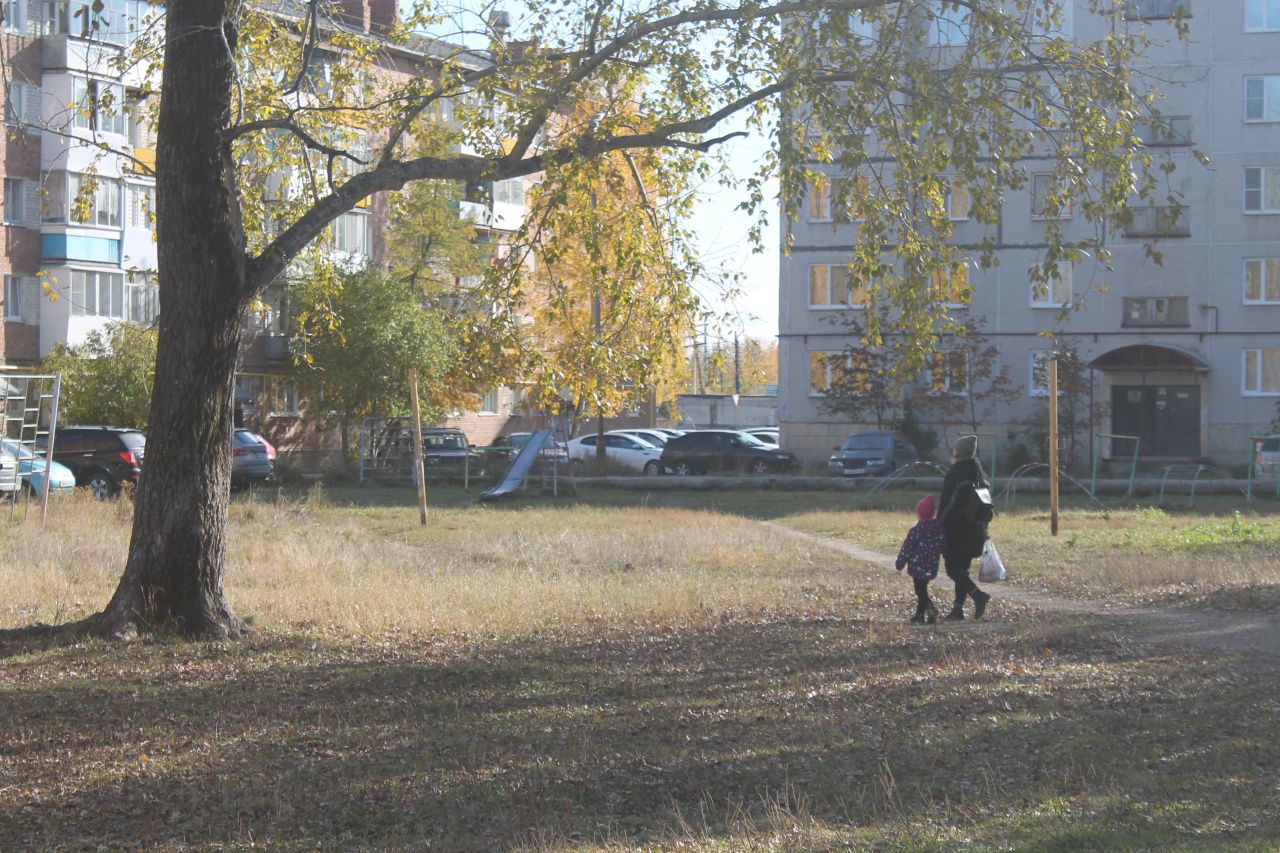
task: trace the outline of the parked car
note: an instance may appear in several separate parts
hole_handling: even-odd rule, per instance
[[[18,458],[7,452],[0,452],[0,496],[7,498],[15,496],[20,484],[18,472]]]
[[[7,484],[15,484],[18,480],[36,496],[43,494],[46,465],[45,459],[36,456],[32,449],[15,440],[6,438],[0,441],[0,453],[4,458],[4,464],[0,468],[0,482]],[[61,494],[73,492],[76,484],[74,475],[67,467],[55,461],[50,465],[49,488],[51,494]],[[16,471],[17,480],[8,472],[11,464]],[[0,490],[9,490],[0,485]]]
[[[77,485],[88,488],[96,497],[105,498],[118,494],[122,483],[136,483],[141,474],[145,450],[145,433],[136,429],[105,426],[70,426],[57,429],[54,444],[54,460],[64,465],[74,474]]]
[[[445,428],[422,429],[422,443],[424,467],[429,470],[463,469],[464,463],[468,462],[473,466],[479,466],[480,455],[469,443],[467,436],[461,430]]]
[[[765,443],[775,447],[779,447],[779,438],[780,434],[778,428],[774,427],[764,427],[760,428],[750,428],[743,431],[753,436]]]
[[[243,488],[252,484],[266,482],[273,479],[275,450],[265,439],[247,429],[238,428],[233,432],[232,450],[231,488]]]
[[[489,452],[496,457],[508,460],[514,459],[521,449],[525,447],[532,436],[532,432],[515,432],[508,435],[499,436],[494,442]],[[552,437],[547,440],[540,454],[541,460],[563,463],[567,463],[569,459],[566,443]]]
[[[606,433],[603,437],[605,444],[606,460],[610,463],[649,475],[657,475],[662,473],[662,450],[634,436],[617,433]],[[592,433],[572,439],[568,444],[568,451],[571,459],[576,463],[593,463],[597,457],[597,434]]]
[[[902,467],[920,461],[916,449],[902,434],[891,431],[878,430],[851,433],[842,444],[834,448],[835,452],[829,459],[830,467],[844,475],[853,476],[889,474]]]
[[[666,470],[679,474],[692,474],[740,472],[759,474],[784,471],[794,466],[797,461],[793,455],[767,445],[749,434],[734,430],[698,430],[674,438],[663,447],[662,462]]]
[[[635,428],[637,429],[627,429],[611,430],[606,434],[621,434],[628,435],[639,438],[647,443],[659,448],[663,447],[673,436],[656,429]]]
[[[1259,441],[1256,453],[1256,463],[1259,473],[1275,471],[1277,466],[1280,466],[1280,438],[1269,438]]]

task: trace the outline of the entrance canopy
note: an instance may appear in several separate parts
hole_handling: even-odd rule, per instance
[[[1177,348],[1164,345],[1141,344],[1122,347],[1107,352],[1090,362],[1089,367],[1105,371],[1174,372],[1208,373],[1211,367],[1202,359],[1193,353]]]

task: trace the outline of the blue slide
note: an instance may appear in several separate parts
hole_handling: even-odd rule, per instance
[[[551,440],[552,431],[548,430],[534,431],[528,441],[516,457],[497,485],[479,496],[481,500],[495,499],[512,493],[522,484],[545,445]]]

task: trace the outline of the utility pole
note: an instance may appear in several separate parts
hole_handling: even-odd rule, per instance
[[[1049,435],[1048,442],[1051,535],[1056,536],[1058,532],[1059,512],[1059,482],[1058,469],[1059,457],[1058,448],[1059,444],[1058,421],[1058,364],[1056,355],[1047,362]]]
[[[738,335],[735,331],[733,340],[734,348],[734,394],[741,394],[741,382],[740,359],[739,340]]]
[[[597,404],[596,459],[597,469],[602,471],[606,461],[606,451],[604,435],[604,407],[603,391],[597,382]],[[597,348],[602,344],[602,311],[599,281],[596,277],[593,281],[591,308],[594,338]],[[592,215],[593,243],[597,243],[596,236],[597,194],[593,188],[590,195]],[[593,255],[598,249],[598,245],[593,245]]]

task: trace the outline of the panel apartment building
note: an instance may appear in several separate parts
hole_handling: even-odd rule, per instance
[[[1105,413],[1091,431],[1140,436],[1142,456],[1150,460],[1210,459],[1221,464],[1242,464],[1249,458],[1249,436],[1268,433],[1280,395],[1280,4],[1272,0],[1181,0],[1190,13],[1188,38],[1177,40],[1170,17],[1176,0],[1133,0],[1126,15],[1131,26],[1145,27],[1153,42],[1140,61],[1145,70],[1181,84],[1162,86],[1168,127],[1146,134],[1146,145],[1170,153],[1177,165],[1173,180],[1186,208],[1176,218],[1160,208],[1139,209],[1123,236],[1107,238],[1114,270],[1078,263],[1048,286],[1034,287],[1025,270],[1036,258],[1034,249],[1002,249],[995,269],[967,269],[972,302],[952,308],[954,318],[985,317],[983,334],[994,343],[1020,394],[1017,400],[1001,405],[984,431],[995,433],[1003,447],[1024,441],[1047,396],[1043,365],[1053,346],[1041,331],[1061,330],[1090,368],[1091,396]],[[852,430],[863,427],[821,410],[826,382],[821,359],[849,345],[838,318],[863,309],[831,282],[845,262],[856,224],[833,224],[821,197],[802,203],[800,220],[788,223],[794,243],[781,262],[779,305],[780,365],[779,417],[784,445],[815,461]],[[1036,245],[1044,229],[1037,196],[1046,186],[1034,176],[1025,189],[1007,193],[999,226],[1003,245]],[[953,197],[954,240],[969,245],[988,235],[988,227],[969,220],[962,196]],[[1071,37],[1093,40],[1104,25],[1080,3],[1063,18]],[[943,385],[946,393],[966,393],[964,368],[949,370],[944,383],[922,374],[913,393]],[[1164,264],[1158,266],[1145,257],[1145,246],[1159,228]],[[1127,454],[1133,445],[1102,441],[1103,453]],[[1192,144],[1211,159],[1207,169],[1196,162]],[[964,38],[954,27],[945,37]],[[1075,308],[1059,317],[1064,304]]]
[[[117,322],[153,324],[159,311],[151,215],[156,184],[147,169],[155,163],[155,139],[151,129],[122,108],[144,90],[142,79],[121,78],[111,61],[161,11],[143,0],[110,0],[98,11],[86,0],[10,0],[5,4],[0,62],[6,82],[4,156],[0,163],[4,186],[3,233],[0,256],[3,278],[0,370],[30,370],[57,344],[81,344],[89,334]],[[264,294],[264,310],[251,316],[236,381],[237,405],[246,422],[285,447],[332,443],[305,414],[307,407],[289,378],[292,321],[287,281]],[[388,199],[380,193],[342,216],[332,226],[327,245],[335,257],[358,263],[384,263]],[[525,178],[469,188],[458,214],[474,221],[483,239],[497,245],[525,216]],[[399,16],[395,0],[344,0],[334,25],[377,37]],[[406,74],[459,49],[423,38],[387,49],[386,74]],[[323,99],[331,56],[317,49],[307,75],[311,96]],[[512,408],[512,392],[501,388],[483,398],[494,415]],[[86,207],[76,205],[82,180],[89,172],[98,175],[98,187]],[[273,5],[276,15],[302,15],[303,9],[285,2]],[[68,105],[111,104],[88,112]],[[97,141],[129,155],[102,153]],[[468,54],[473,62],[486,62],[482,51]]]

